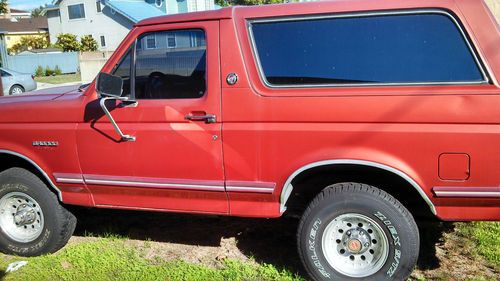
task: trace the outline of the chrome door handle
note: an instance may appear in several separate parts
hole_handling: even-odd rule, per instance
[[[195,121],[203,121],[206,123],[216,123],[216,116],[212,114],[207,114],[204,112],[194,112],[187,114],[185,117],[186,120]]]

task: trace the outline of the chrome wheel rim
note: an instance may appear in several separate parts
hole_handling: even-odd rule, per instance
[[[330,266],[340,273],[346,276],[358,278],[373,275],[381,269],[387,260],[389,252],[389,242],[387,236],[379,224],[372,219],[364,215],[355,213],[347,213],[334,218],[327,226],[322,236],[322,248],[326,259]]]
[[[38,202],[28,195],[20,192],[12,192],[4,195],[0,200],[0,229],[11,239],[17,242],[26,243],[36,240],[42,233],[44,226],[44,217],[43,212]]]
[[[12,94],[21,94],[23,93],[22,89],[18,87],[14,87],[12,90]]]

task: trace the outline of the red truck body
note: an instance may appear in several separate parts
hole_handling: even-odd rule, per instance
[[[500,26],[482,1],[462,0],[395,1],[344,0],[252,7],[230,7],[208,12],[183,14],[147,19],[137,24],[110,58],[95,81],[85,86],[43,90],[32,94],[0,97],[0,252],[30,257],[55,252],[65,245],[76,227],[76,217],[61,203],[91,207],[272,218],[284,215],[301,216],[297,231],[298,254],[310,278],[318,280],[406,280],[417,262],[420,245],[418,221],[436,217],[447,221],[500,220]]]
[[[117,106],[111,112],[122,130],[136,137],[136,142],[123,142],[115,135],[112,125],[101,111],[94,83],[82,90],[48,90],[30,95],[0,98],[0,155],[22,159],[32,166],[66,204],[108,208],[199,213],[257,217],[280,217],[299,187],[293,184],[297,178],[321,167],[334,171],[338,167],[358,167],[387,172],[407,183],[400,187],[403,194],[418,194],[423,205],[442,220],[500,220],[500,28],[484,3],[480,1],[453,0],[363,1],[335,1],[253,7],[231,7],[209,12],[182,14],[144,20],[137,24],[103,68],[102,72],[110,72],[140,33],[172,29],[203,29],[207,35],[207,94],[201,99],[141,100],[136,107]],[[433,85],[285,88],[269,88],[260,77],[246,20],[257,18],[333,13],[422,9],[442,9],[452,13],[467,36],[488,79],[487,83],[472,85]],[[213,114],[218,118],[214,124],[186,120],[185,115],[198,112]],[[231,73],[239,75],[235,85],[226,84],[226,76]]]

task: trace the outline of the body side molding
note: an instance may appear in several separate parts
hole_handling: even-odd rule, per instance
[[[305,171],[309,169],[321,166],[332,165],[355,165],[368,166],[377,168],[385,170],[397,175],[405,180],[413,186],[418,192],[428,205],[434,215],[438,215],[436,209],[434,205],[429,198],[420,185],[413,180],[413,179],[403,172],[399,170],[389,166],[375,162],[363,160],[347,159],[338,159],[334,160],[325,160],[312,163],[305,165],[298,169],[288,177],[285,183],[281,192],[280,199],[280,212],[283,214],[286,210],[286,203],[292,193],[293,187],[291,183],[296,176]]]
[[[52,181],[46,172],[35,162],[28,157],[19,153],[8,150],[6,150],[0,149],[0,154],[5,153],[5,154],[9,154],[23,159],[27,161],[34,166],[38,170],[42,173],[46,180],[50,183],[51,187],[55,189],[57,191],[59,200],[63,202],[62,192],[61,191]]]

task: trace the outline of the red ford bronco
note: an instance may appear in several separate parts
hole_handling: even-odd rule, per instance
[[[5,253],[29,256],[55,252],[66,244],[77,222],[65,205],[268,218],[289,215],[302,216],[298,232],[298,253],[312,280],[404,280],[416,265],[419,248],[419,233],[414,218],[436,217],[446,221],[500,220],[500,28],[483,1],[455,0],[423,0],[340,1],[230,8],[207,12],[181,14],[148,19],[138,23],[111,57],[95,81],[78,89],[52,89],[34,94],[0,98],[0,250]]]

